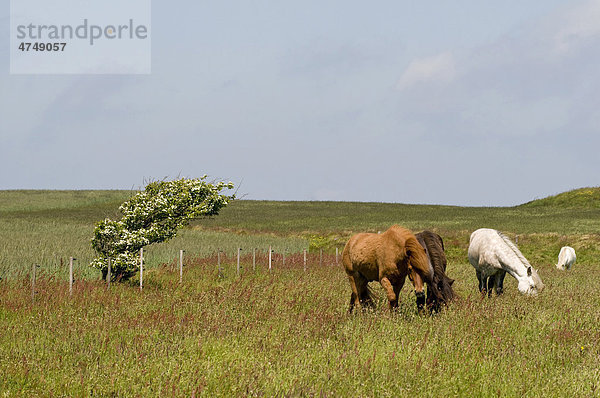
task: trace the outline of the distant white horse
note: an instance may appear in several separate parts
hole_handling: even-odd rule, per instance
[[[561,270],[570,270],[571,266],[576,262],[576,256],[575,251],[572,247],[566,246],[561,248],[558,258],[558,262],[556,267]]]
[[[491,296],[492,288],[496,289],[496,294],[502,294],[504,278],[507,272],[517,280],[519,292],[529,295],[535,295],[544,289],[544,285],[536,271],[519,250],[507,237],[497,230],[483,228],[475,231],[471,234],[468,252],[468,257],[471,264],[475,269],[479,283],[479,290],[483,293],[487,292]]]

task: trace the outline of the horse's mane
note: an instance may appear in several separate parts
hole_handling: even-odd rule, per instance
[[[434,269],[434,274],[443,274],[445,270],[447,265],[447,261],[444,252],[444,247],[442,239],[436,234],[427,230],[415,235],[423,247],[425,248]]]
[[[390,239],[398,241],[403,241],[407,254],[411,259],[412,267],[418,270],[426,283],[432,283],[433,280],[434,270],[430,264],[424,249],[415,236],[411,231],[398,225],[392,225],[389,229],[380,235],[381,239]]]
[[[497,233],[503,240],[519,259],[525,267],[531,267],[530,263],[528,261],[523,255],[513,242],[505,235],[501,232],[496,230]]]
[[[428,287],[428,302],[436,300],[433,299],[434,295],[441,303],[446,303],[454,299],[456,296],[451,286],[453,282],[445,273],[447,261],[444,251],[444,246],[442,238],[437,234],[430,231],[424,231],[415,235],[422,247],[424,247],[432,265],[434,273],[432,286]]]
[[[426,253],[416,238],[413,234],[409,232],[411,234],[406,236],[405,244],[406,250],[410,253],[411,261],[413,268],[419,269],[423,272],[426,272],[426,274],[422,276],[425,282],[429,284],[433,282],[435,271],[433,267],[429,263]]]

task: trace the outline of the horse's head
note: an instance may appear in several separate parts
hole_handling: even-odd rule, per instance
[[[429,284],[427,290],[427,306],[431,311],[438,312],[442,305],[448,304],[448,303],[456,298],[456,294],[454,292],[452,286],[455,281],[444,274],[439,275],[435,273],[433,283]]]
[[[518,287],[519,292],[532,296],[535,296],[543,290],[545,286],[542,281],[537,272],[533,267],[529,266],[527,268],[527,274],[526,278],[522,278],[519,280]]]

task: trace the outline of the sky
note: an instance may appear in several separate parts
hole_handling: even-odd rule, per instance
[[[600,185],[600,67],[600,0],[584,1],[555,0],[486,2],[467,0],[449,2],[381,1],[278,2],[274,1],[192,1],[152,2],[150,75],[21,75],[9,73],[9,0],[0,1],[0,189],[137,189],[152,180],[209,175],[210,179],[233,181],[244,199],[365,201],[473,206],[510,206],[575,188]]]

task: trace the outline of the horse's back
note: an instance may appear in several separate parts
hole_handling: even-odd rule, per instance
[[[562,257],[563,260],[566,261],[574,260],[576,257],[575,251],[572,247],[568,246],[563,246],[565,247],[562,247],[560,252],[559,257]]]
[[[440,235],[432,231],[426,230],[423,231],[418,233],[414,236],[420,241],[418,242],[426,243],[428,247],[429,246],[433,244],[438,245],[443,249],[443,241]]]
[[[485,228],[482,228],[475,231],[471,234],[468,252],[469,261],[476,270],[490,274],[501,268],[501,266],[498,260],[498,251],[504,243],[498,234],[497,230]]]
[[[421,245],[428,253],[434,265],[439,263],[440,267],[441,265],[444,271],[446,268],[446,260],[443,241],[440,235],[428,230],[426,230],[419,233],[415,234],[415,236]]]
[[[352,236],[347,242],[342,254],[342,258],[345,269],[348,274],[352,274],[359,268],[364,271],[366,269],[377,268],[377,249],[380,245],[380,235],[371,233],[360,233]]]
[[[414,235],[407,229],[396,225],[392,225],[389,229],[380,234],[383,240],[385,240],[388,245],[393,245],[404,246],[404,242],[409,238]]]
[[[562,269],[570,269],[573,264],[576,260],[576,256],[575,251],[572,247],[566,246],[561,248],[559,255],[558,261],[557,268]]]
[[[349,275],[358,272],[369,280],[379,280],[381,272],[397,272],[397,264],[406,260],[406,245],[419,245],[415,236],[408,230],[397,225],[394,225],[381,234],[369,233],[360,233],[352,236],[347,243],[343,252],[343,263],[346,271]]]

